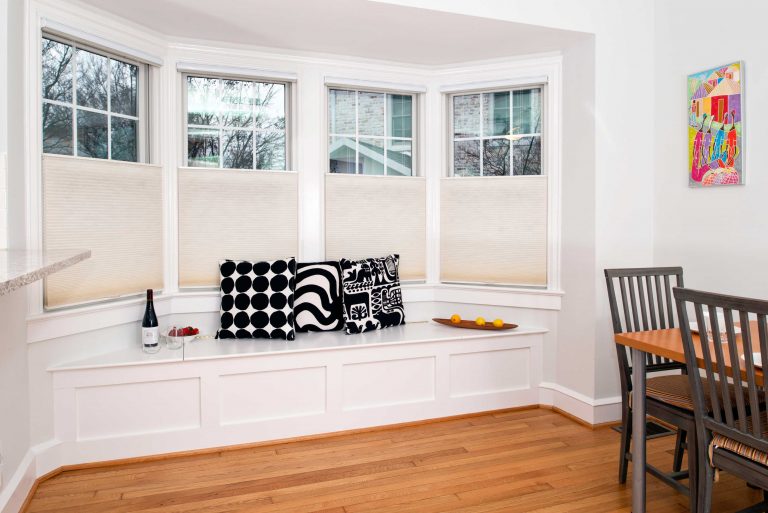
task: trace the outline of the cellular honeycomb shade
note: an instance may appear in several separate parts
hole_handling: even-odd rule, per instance
[[[93,255],[90,259],[46,278],[44,285],[45,307],[49,309],[136,294],[149,288],[160,289],[163,285],[163,193],[161,168],[145,164],[45,155],[43,159],[43,242],[45,250],[90,249]]]
[[[426,275],[426,183],[423,177],[385,177],[333,174],[327,174],[326,179],[326,258],[331,259],[347,258],[351,260],[400,254],[400,269],[399,276],[401,280],[424,280]]]
[[[282,259],[296,256],[298,247],[297,202],[297,175],[293,172],[248,171],[219,169],[209,170],[182,168],[178,170],[179,234],[179,287],[186,288],[219,286],[219,261],[227,259],[260,261]]]
[[[443,178],[441,184],[441,281],[527,286],[547,286],[547,176],[532,176],[528,177],[513,177]]]

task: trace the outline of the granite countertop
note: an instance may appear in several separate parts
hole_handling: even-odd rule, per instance
[[[19,250],[0,250],[0,295],[5,295],[23,286],[42,279],[48,275],[62,270],[86,259],[92,255],[90,250],[31,251]]]

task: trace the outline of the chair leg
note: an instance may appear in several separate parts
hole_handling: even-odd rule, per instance
[[[691,425],[688,429],[682,431],[682,440],[681,445],[685,442],[687,437],[688,457],[689,489],[689,495],[690,499],[689,508],[690,512],[697,512],[700,502],[700,483],[701,475],[699,472],[699,464],[697,452],[696,435],[695,425]],[[677,460],[675,462],[679,466],[674,470],[679,471],[680,466]],[[682,447],[678,447],[681,452],[680,457],[682,460]]]
[[[712,497],[712,493],[714,478],[714,470],[705,454],[698,462],[698,476],[697,474],[699,492],[698,497],[697,513],[711,513]]]
[[[681,470],[682,466],[683,457],[685,449],[687,431],[680,428],[678,428],[676,438],[675,449],[673,463],[673,471],[678,472]]]
[[[618,478],[620,484],[625,484],[627,480],[628,464],[628,460],[627,455],[630,450],[631,434],[631,411],[627,408],[623,408],[622,415],[622,424],[620,448],[619,467],[619,474]]]

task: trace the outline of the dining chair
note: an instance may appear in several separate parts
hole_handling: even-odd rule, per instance
[[[667,375],[648,377],[646,381],[646,408],[647,414],[677,428],[677,434],[671,472],[665,472],[650,464],[646,464],[646,471],[689,497],[692,511],[696,504],[696,491],[697,468],[695,450],[688,450],[688,471],[681,470],[685,449],[695,448],[695,422],[693,412],[693,401],[689,392],[688,378],[685,374],[685,365],[650,353],[646,357],[646,375],[666,371]],[[614,333],[632,332],[674,328],[676,313],[672,293],[673,286],[683,286],[683,269],[679,267],[652,267],[642,268],[604,269]],[[632,371],[630,351],[626,346],[616,344],[620,377],[622,404],[621,438],[619,461],[619,483],[626,483],[628,462],[631,458],[630,446],[632,423],[631,393],[632,389]],[[689,478],[688,487],[679,481]],[[681,371],[676,374],[669,375],[669,371]]]
[[[768,301],[736,297],[675,287],[673,291],[676,301],[686,359],[689,370],[702,367],[703,371],[689,372],[696,423],[696,438],[700,454],[699,469],[700,484],[697,511],[707,513],[711,511],[713,478],[716,469],[724,470],[763,490],[763,501],[738,513],[768,511],[768,433],[768,417],[763,406],[768,398],[768,384],[763,381],[762,369],[768,368]],[[693,338],[693,327],[698,331],[699,345]],[[689,324],[689,311],[693,312],[695,322]],[[734,394],[729,391],[740,387],[743,393]]]

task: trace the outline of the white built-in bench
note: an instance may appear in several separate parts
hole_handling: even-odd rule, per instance
[[[539,403],[544,329],[524,327],[509,331],[488,331],[457,329],[426,321],[357,335],[334,332],[299,334],[295,341],[239,340],[204,340],[188,343],[183,350],[163,350],[155,355],[147,355],[137,347],[51,367],[54,391],[56,449],[50,453],[47,467],[279,439],[456,415]]]

